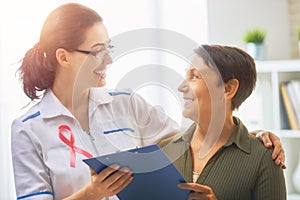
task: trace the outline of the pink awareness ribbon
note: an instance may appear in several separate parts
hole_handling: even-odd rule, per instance
[[[58,131],[59,137],[64,143],[70,147],[70,166],[74,168],[75,167],[76,153],[77,152],[89,158],[93,157],[91,154],[84,150],[74,145],[75,141],[73,133],[70,127],[66,125],[61,125],[58,127]],[[70,140],[69,140],[64,136],[63,132],[67,132],[70,133]]]

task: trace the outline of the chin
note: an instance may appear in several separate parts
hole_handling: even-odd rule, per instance
[[[195,122],[198,122],[197,117],[198,119],[197,115],[198,116],[197,114],[185,111],[182,112],[183,117],[187,118]]]
[[[183,117],[191,119],[191,114],[189,112],[183,111],[182,113]]]

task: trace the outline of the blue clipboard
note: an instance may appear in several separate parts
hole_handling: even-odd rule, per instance
[[[182,175],[173,164],[163,151],[156,145],[150,145],[148,146],[142,147],[114,153],[82,160],[88,165],[97,173],[98,173],[108,166],[114,164],[118,164],[122,167],[128,167],[133,173],[133,180],[127,187],[117,194],[118,198],[122,200],[179,200],[188,199],[189,190],[178,189],[177,183],[185,183],[186,181]]]

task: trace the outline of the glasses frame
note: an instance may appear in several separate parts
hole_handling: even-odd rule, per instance
[[[90,50],[92,51],[87,50],[77,49],[72,50],[74,51],[85,54],[94,56],[94,57],[98,58],[102,58],[106,53],[109,54],[111,53],[113,48],[114,48],[114,46],[110,44],[110,40],[106,43],[107,44],[103,43],[103,46],[106,48],[101,50],[96,51]]]

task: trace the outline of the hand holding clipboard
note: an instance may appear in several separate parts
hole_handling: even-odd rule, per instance
[[[178,183],[185,183],[185,180],[181,174],[161,149],[156,145],[142,147],[101,156],[83,160],[87,164],[97,173],[98,173],[112,164],[117,164],[123,167],[128,167],[133,173],[133,180],[127,187],[117,194],[118,198],[122,200],[180,200],[187,199],[190,191],[188,190],[183,190],[178,188]]]

